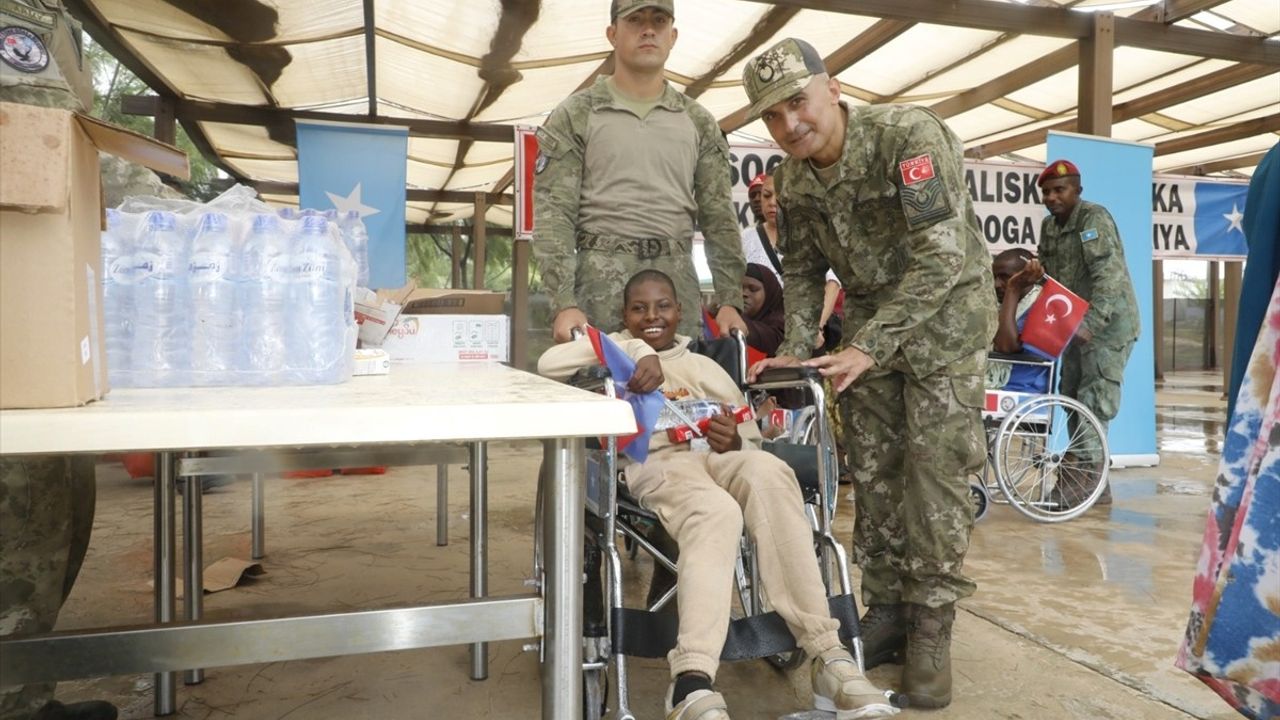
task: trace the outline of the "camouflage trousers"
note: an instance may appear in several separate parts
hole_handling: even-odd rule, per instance
[[[974,519],[968,492],[968,476],[981,470],[985,457],[985,441],[980,414],[984,399],[983,376],[986,359],[984,351],[965,357],[926,377],[915,377],[899,358],[888,368],[873,368],[857,380],[841,397],[841,411],[855,492],[854,556],[862,571],[862,594],[865,605],[907,603],[938,607],[971,595],[977,585],[961,573]]]
[[[628,280],[640,270],[655,269],[663,272],[672,278],[682,310],[682,319],[677,332],[696,339],[701,333],[701,298],[700,287],[688,242],[673,244],[673,254],[650,258],[641,258],[632,253],[615,252],[580,248],[577,252],[577,265],[575,295],[581,309],[592,324],[604,331],[613,332],[622,329],[623,290]]]
[[[1110,421],[1118,414],[1121,397],[1121,384],[1125,367],[1135,342],[1131,341],[1119,347],[1108,346],[1093,343],[1069,345],[1063,356],[1060,373],[1059,392],[1077,400],[1090,409],[1097,418],[1105,435]],[[1077,418],[1072,412],[1067,419],[1072,437],[1077,436]],[[1089,452],[1081,452],[1085,460],[1100,460],[1089,456]]]
[[[52,631],[61,608],[71,590],[86,553],[93,522],[96,494],[93,457],[42,456],[0,459],[0,636],[22,636]],[[42,683],[0,689],[0,720],[28,719],[52,697],[55,683]]]

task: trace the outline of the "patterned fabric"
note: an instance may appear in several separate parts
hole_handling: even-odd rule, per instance
[[[1280,282],[1273,288],[1270,304],[1250,360],[1227,432],[1218,476],[1193,589],[1192,611],[1176,664],[1201,679],[1245,717],[1261,720],[1280,717],[1280,421],[1280,384],[1275,367],[1280,359]]]

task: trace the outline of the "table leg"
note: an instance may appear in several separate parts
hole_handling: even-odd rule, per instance
[[[183,519],[184,561],[185,568],[184,587],[184,601],[185,621],[192,622],[200,620],[202,615],[203,587],[203,567],[202,502],[203,484],[201,476],[187,476],[185,482]],[[191,669],[185,672],[185,684],[190,685],[202,683],[204,679],[204,669]]]
[[[155,467],[156,471],[153,512],[154,526],[154,599],[155,617],[157,624],[166,624],[174,622],[175,592],[175,483],[176,455],[172,452],[158,452],[155,456]],[[176,708],[176,672],[161,672],[154,675],[155,693],[154,714],[160,716],[172,714]]]
[[[258,561],[265,556],[264,542],[264,496],[263,477],[261,473],[253,473],[252,478],[251,542],[251,558]]]
[[[448,542],[448,465],[442,463],[437,465],[437,496],[436,500],[437,546],[447,546]]]
[[[476,599],[486,597],[487,590],[487,443],[477,441],[471,445],[470,458],[471,490],[470,496],[471,556],[471,598]],[[487,643],[476,643],[471,646],[471,680],[484,680],[488,677]]]
[[[549,470],[542,521],[545,543],[545,584],[543,591],[545,610],[542,680],[542,720],[576,720],[582,717],[582,584],[584,528],[584,490],[585,448],[582,439],[544,440],[544,464]]]

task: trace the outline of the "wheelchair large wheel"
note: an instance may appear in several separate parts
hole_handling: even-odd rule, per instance
[[[1041,522],[1061,522],[1075,518],[1087,511],[1105,491],[1109,468],[1109,449],[1101,424],[1089,409],[1074,399],[1059,395],[1043,395],[1024,400],[1006,416],[997,432],[992,452],[992,459],[998,485],[1015,509],[1028,517]],[[1065,427],[1054,427],[1061,422]]]
[[[758,566],[754,558],[754,545],[744,539],[741,545],[740,554],[735,570],[735,580],[742,617],[748,617],[768,613],[772,608],[762,583],[758,581],[760,575]],[[806,657],[804,651],[797,648],[790,651],[764,656],[764,660],[776,669],[786,671],[800,666]]]

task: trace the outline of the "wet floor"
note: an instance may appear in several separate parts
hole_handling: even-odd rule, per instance
[[[1235,718],[1214,694],[1173,665],[1189,609],[1191,583],[1218,459],[1224,405],[1210,378],[1175,378],[1157,390],[1160,467],[1114,471],[1114,504],[1060,525],[1039,524],[999,505],[974,530],[967,568],[979,591],[960,605],[954,641],[956,701],[944,711],[909,711],[900,717],[955,719]],[[466,596],[468,562],[465,475],[456,467],[449,503],[453,542],[446,548],[434,547],[434,470],[409,468],[378,476],[273,481],[267,488],[267,575],[246,585],[205,597],[207,617],[226,619],[437,602]],[[466,648],[448,648],[211,670],[204,685],[179,688],[180,718],[438,718],[452,720],[537,717],[538,691],[536,659],[517,642],[491,644],[491,678],[480,683],[468,680]],[[85,568],[60,621],[60,628],[145,623],[150,615],[150,485],[103,465],[95,536]],[[535,446],[511,445],[492,449],[490,501],[491,590],[496,593],[524,592],[523,579],[529,574]],[[806,708],[808,669],[786,676],[758,661],[724,665],[717,680],[737,718],[776,718]],[[205,496],[206,561],[248,554],[249,487],[242,481]],[[123,718],[150,718],[150,676],[134,676],[64,684],[59,695],[67,699],[107,698],[121,705]],[[641,720],[662,717],[661,700],[668,682],[664,662],[632,662],[633,706]],[[641,593],[651,565],[643,560],[627,563],[630,593]],[[847,543],[851,535],[850,505],[842,501],[836,536]],[[896,686],[899,668],[885,665],[870,674],[882,686]]]

